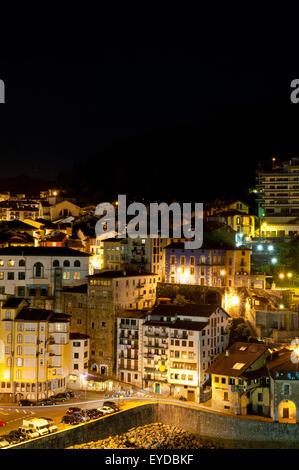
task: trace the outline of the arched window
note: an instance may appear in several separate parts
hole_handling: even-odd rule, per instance
[[[39,262],[38,262],[34,264],[33,269],[33,277],[38,278],[39,278],[43,277],[43,273],[44,269],[43,264]]]
[[[14,266],[15,265],[15,261],[11,259],[8,261],[8,266]]]
[[[60,265],[59,260],[54,260],[53,263],[53,267],[59,267]]]
[[[23,259],[19,260],[19,267],[24,267],[25,265],[25,260],[21,260]]]
[[[18,335],[17,336],[17,343],[22,343],[22,335],[20,334]]]
[[[81,265],[80,260],[75,260],[74,265],[74,267],[80,267]]]
[[[70,267],[70,261],[69,260],[65,260],[63,263],[63,266],[66,267]]]
[[[9,367],[11,366],[11,357],[8,357],[6,361],[6,366]]]

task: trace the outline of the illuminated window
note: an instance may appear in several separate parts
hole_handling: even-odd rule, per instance
[[[9,260],[8,262],[8,266],[14,266],[15,265],[15,261],[13,260]]]
[[[245,367],[245,363],[240,363],[238,362],[234,364],[232,368],[238,370],[240,370],[244,365]]]

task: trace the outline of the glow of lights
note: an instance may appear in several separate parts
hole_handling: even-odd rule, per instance
[[[272,264],[276,264],[278,260],[276,259],[278,258],[272,258],[271,261]]]
[[[279,307],[280,309],[284,309],[284,305],[282,304],[280,304]]]
[[[294,275],[290,272],[288,274],[287,272],[287,277],[290,278]]]
[[[57,194],[56,190],[55,192],[54,190],[53,195],[56,196]]]
[[[268,247],[268,251],[273,251],[274,248],[273,245],[269,245]]]
[[[221,270],[220,273],[221,276],[223,276],[227,273],[226,272],[225,270]]]
[[[240,300],[238,296],[236,295],[235,295],[231,297],[230,302],[231,306],[234,306],[239,305],[239,300]]]
[[[293,350],[291,354],[291,361],[294,363],[298,363],[299,361],[299,339],[297,338],[296,338],[291,342],[290,349],[292,349]]]
[[[262,245],[258,245],[257,248],[259,251],[263,250],[263,246]]]
[[[266,227],[267,225],[267,223],[265,221],[263,224],[263,227]]]
[[[280,279],[284,279],[285,275],[284,273],[280,273],[279,276]]]

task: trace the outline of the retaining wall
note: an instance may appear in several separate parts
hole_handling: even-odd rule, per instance
[[[242,440],[242,447],[252,447],[254,442],[262,443],[272,443],[272,447],[281,443],[285,447],[287,443],[299,444],[299,424],[292,424],[246,419],[209,412],[181,405],[162,403],[150,403],[126,410],[93,422],[82,425],[25,443],[10,447],[16,449],[63,449],[76,444],[81,444],[85,442],[94,441],[118,434],[122,434],[131,428],[157,422],[178,426],[197,435],[236,442]]]

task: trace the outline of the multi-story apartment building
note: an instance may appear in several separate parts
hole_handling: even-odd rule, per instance
[[[183,306],[165,305],[161,304],[154,308],[148,315],[143,325],[143,379],[145,388],[149,388],[153,393],[170,394],[178,398],[183,397],[192,401],[200,401],[201,388],[208,377],[205,371],[216,357],[227,348],[229,337],[228,325],[229,315],[220,307],[213,305],[206,305],[188,304]]]
[[[120,310],[127,309],[147,309],[153,307],[156,297],[157,275],[152,273],[131,271],[105,271],[92,275],[88,276],[88,326],[87,333],[90,337],[91,352],[90,361],[90,365],[92,373],[98,373],[104,376],[112,376],[116,371],[116,315]]]
[[[194,284],[206,286],[220,286],[234,287],[240,276],[250,276],[250,249],[245,246],[235,247],[228,243],[204,239],[203,246],[199,249],[185,249],[183,242],[173,243],[165,247],[166,255],[166,282],[182,284]]]
[[[82,377],[88,373],[88,368],[90,349],[89,336],[81,333],[74,333],[70,332],[70,345],[69,350],[70,354],[69,369],[69,377],[68,379],[70,383],[80,384]]]
[[[0,339],[0,392],[2,399],[14,402],[20,399],[29,399],[36,400],[48,397],[59,392],[65,391],[69,373],[69,316],[49,310],[30,308],[26,299],[12,297],[5,300],[1,306]]]
[[[123,382],[130,383],[138,387],[142,387],[143,379],[143,372],[142,368],[143,362],[143,345],[142,341],[143,337],[143,323],[149,311],[135,310],[125,310],[117,313],[117,352],[116,375]]]
[[[29,299],[32,306],[54,309],[61,312],[61,292],[63,287],[78,283],[89,274],[89,254],[63,247],[9,247],[0,250],[0,292],[11,295]]]
[[[281,224],[286,223],[299,216],[299,158],[294,158],[287,162],[283,162],[282,166],[268,171],[257,170],[257,201],[260,207],[263,211],[265,217],[261,224],[268,223],[277,222]]]

